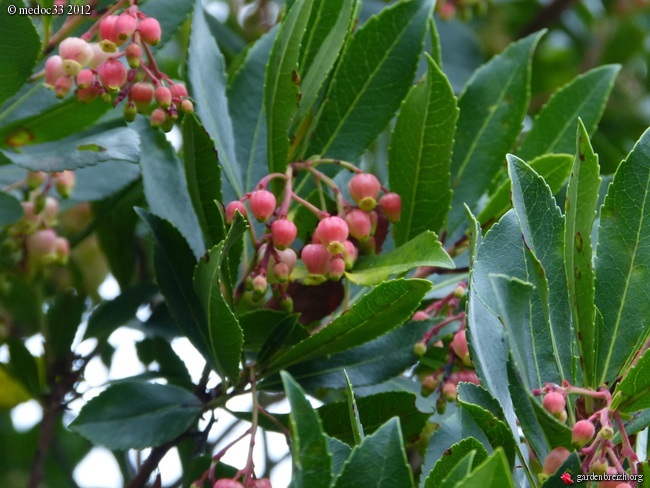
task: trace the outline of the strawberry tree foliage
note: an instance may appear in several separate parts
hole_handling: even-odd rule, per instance
[[[542,106],[531,104],[535,54],[547,34],[542,30],[520,37],[473,71],[462,88],[453,86],[443,63],[437,28],[442,20],[484,6],[428,0],[398,0],[385,6],[362,0],[296,0],[283,3],[255,2],[224,25],[201,0],[36,2],[42,10],[28,15],[23,1],[1,0],[0,5],[0,342],[0,479],[2,486],[76,486],[72,471],[94,445],[112,450],[127,486],[268,487],[274,462],[256,463],[260,449],[289,449],[292,467],[291,480],[273,480],[297,488],[395,487],[559,487],[582,474],[617,475],[624,481],[597,486],[636,486],[644,471],[650,420],[648,338],[650,331],[650,132],[644,132],[611,176],[603,175],[592,141],[620,67],[611,63],[591,68],[553,91]],[[136,352],[145,372],[99,385],[89,383],[88,372],[94,363],[115,364],[113,339],[125,328],[137,329]],[[9,411],[31,399],[41,405],[42,421],[27,433],[15,429]],[[162,479],[157,467],[169,451],[177,452],[182,470],[178,480]],[[243,426],[241,437],[226,441],[212,434],[225,426],[227,412]],[[120,290],[110,300],[98,289],[110,272]],[[280,433],[285,440],[261,447],[260,431]],[[235,463],[226,456],[240,440],[248,453]],[[192,345],[194,360],[178,351],[183,340]],[[241,410],[230,399],[247,398],[251,407]],[[190,374],[192,363],[201,363],[202,375]],[[276,407],[286,398],[288,414]]]

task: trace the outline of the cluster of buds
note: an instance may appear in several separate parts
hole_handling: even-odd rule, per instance
[[[243,484],[234,479],[224,478],[218,480],[213,484],[213,488],[246,488]],[[254,479],[253,481],[247,485],[251,488],[272,488],[271,482],[268,478]]]
[[[226,222],[231,225],[237,212],[243,215],[249,214],[259,222],[266,224],[267,233],[256,242],[257,252],[256,264],[246,278],[246,291],[251,293],[254,302],[259,302],[265,297],[268,285],[272,284],[274,296],[285,310],[292,310],[292,301],[286,292],[289,282],[297,279],[292,274],[298,261],[298,254],[291,246],[295,243],[298,233],[297,225],[288,218],[289,205],[294,200],[318,216],[319,220],[314,229],[307,229],[311,237],[310,242],[303,242],[299,258],[307,274],[300,279],[304,285],[318,285],[328,280],[337,281],[353,267],[360,253],[373,254],[377,248],[375,236],[380,218],[393,222],[400,218],[401,202],[399,196],[384,189],[374,175],[361,172],[346,162],[347,167],[356,173],[351,179],[347,188],[354,204],[345,200],[333,181],[314,169],[314,161],[290,164],[289,174],[271,174],[261,180],[255,190],[243,196],[241,200],[230,202],[225,209]],[[292,179],[293,171],[306,170],[329,183],[338,200],[338,215],[332,215],[324,209],[318,209],[292,192]],[[280,204],[272,192],[266,189],[270,179],[281,178],[285,181],[284,197]],[[383,189],[384,195],[378,198]]]
[[[433,302],[427,307],[414,313],[411,321],[422,321],[429,320],[435,317],[442,317],[414,346],[413,352],[418,358],[424,358],[430,348],[446,349],[446,364],[431,373],[431,369],[426,369],[419,375],[421,379],[421,391],[423,396],[428,396],[437,391],[440,395],[437,401],[437,409],[439,413],[444,413],[447,402],[452,402],[456,400],[458,383],[463,382],[479,384],[479,380],[473,368],[468,345],[466,331],[466,312],[457,312],[460,308],[460,302],[466,294],[466,285],[463,281],[453,291],[441,299]],[[445,333],[445,337],[436,339],[445,327],[460,322],[460,326],[452,335]]]
[[[611,475],[625,473],[624,465],[627,460],[631,475],[636,475],[638,458],[631,444],[618,411],[612,408],[612,398],[610,392],[605,388],[596,391],[571,385],[565,380],[562,385],[547,384],[542,388],[532,390],[535,395],[543,395],[542,404],[543,408],[563,423],[567,421],[566,400],[567,395],[575,394],[587,397],[601,407],[592,414],[575,422],[572,427],[572,445],[582,456],[582,473],[606,474]],[[563,464],[570,453],[566,448],[556,448],[549,453],[544,463],[540,479],[544,479],[551,475]],[[598,488],[629,488],[630,484],[612,480],[598,482]],[[615,432],[614,423],[617,427],[622,442],[619,449],[613,442]]]
[[[79,101],[87,103],[99,97],[116,105],[125,99],[124,116],[127,121],[133,121],[138,113],[149,114],[152,125],[167,131],[171,129],[180,112],[193,112],[193,106],[185,86],[174,82],[159,70],[150,48],[161,41],[161,25],[155,18],[147,16],[138,10],[137,5],[132,5],[118,14],[106,14],[82,36],[65,38],[59,45],[59,54],[50,56],[45,63],[45,86],[53,90],[58,98],[64,98],[76,85],[76,96]],[[99,42],[89,42],[97,33]]]
[[[463,20],[471,20],[474,15],[486,15],[489,4],[487,0],[445,0],[436,4],[436,11],[442,20],[450,20],[459,17]]]

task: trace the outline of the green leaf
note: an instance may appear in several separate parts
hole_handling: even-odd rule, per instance
[[[526,245],[541,264],[544,270],[539,270],[548,282],[548,302],[541,296],[543,308],[547,302],[550,309],[549,314],[548,332],[544,334],[542,346],[550,345],[557,364],[559,379],[575,378],[574,354],[575,342],[571,319],[564,261],[564,219],[547,184],[530,166],[512,155],[508,155],[509,172],[512,183],[512,194],[513,206],[521,227],[521,231]],[[538,333],[542,333],[546,327],[538,327]],[[554,381],[543,377],[542,381]],[[545,291],[538,286],[538,290]]]
[[[599,191],[601,182],[598,158],[591,146],[586,128],[579,118],[577,136],[577,149],[572,171],[568,184],[565,208],[565,269],[573,322],[578,340],[578,345],[586,387],[598,387],[595,383],[595,339],[594,272],[592,266],[592,251],[591,234],[594,220],[596,216]]]
[[[158,291],[157,287],[151,284],[141,283],[125,290],[113,300],[103,301],[92,313],[88,320],[88,324],[84,335],[84,339],[94,337],[105,341],[116,329],[125,324],[134,318],[139,308],[154,297]]]
[[[65,100],[51,107],[43,109],[40,113],[16,121],[0,128],[0,145],[5,146],[14,138],[27,137],[30,144],[38,144],[58,140],[77,133],[86,128],[96,121],[113,106],[99,98],[90,103],[84,104],[73,97]],[[48,91],[49,96],[53,94]]]
[[[459,460],[457,464],[451,468],[447,475],[440,484],[440,488],[452,488],[470,474],[473,465],[473,461],[476,451],[471,451],[460,460]]]
[[[47,311],[47,323],[46,336],[48,348],[56,358],[65,357],[71,354],[71,346],[82,318],[82,314],[85,309],[85,297],[77,294],[75,290],[68,289],[59,293],[54,302]]]
[[[302,78],[300,86],[301,90],[300,102],[296,120],[300,121],[312,108],[317,99],[320,92],[336,62],[353,26],[353,20],[358,4],[358,0],[315,0],[302,42],[299,66]]]
[[[248,52],[240,68],[230,79],[227,93],[234,134],[236,156],[243,175],[243,191],[251,191],[256,183],[267,174],[267,137],[266,122],[264,110],[264,90],[260,89],[263,85],[270,54],[278,29],[275,27],[257,41]]]
[[[154,48],[159,49],[167,43],[173,35],[182,25],[189,16],[193,7],[193,0],[148,0],[139,6],[139,10],[148,16],[156,18],[160,24],[162,32],[160,42]]]
[[[404,442],[411,442],[417,439],[429,418],[430,414],[418,411],[415,404],[416,394],[404,391],[390,391],[357,398],[358,416],[363,427],[361,431],[361,440],[366,436],[373,434],[386,422],[393,417],[399,418]],[[324,431],[330,436],[335,437],[352,446],[360,444],[355,435],[354,428],[350,421],[348,400],[324,405],[317,410],[323,423]]]
[[[359,445],[363,441],[364,435],[364,431],[363,426],[360,420],[359,413],[351,383],[347,374],[344,369],[344,374],[347,384],[346,393],[349,417],[351,427],[354,441],[354,445]]]
[[[334,477],[338,476],[342,469],[352,450],[348,445],[342,442],[335,438],[328,438],[328,442],[329,450],[332,454],[332,474]]]
[[[190,428],[202,411],[202,406],[197,398],[188,391],[175,386],[126,381],[112,386],[88,402],[74,421],[68,427],[96,444],[116,450],[139,449],[161,445],[176,438]]]
[[[485,448],[479,441],[472,437],[469,437],[455,444],[445,451],[442,457],[436,463],[433,469],[426,478],[424,488],[436,488],[440,486],[451,470],[465,458],[468,454],[473,453],[469,465],[475,467],[479,465],[488,458],[488,454]]]
[[[301,0],[293,5],[284,18],[273,46],[267,67],[264,88],[264,103],[266,116],[268,169],[270,173],[276,172],[284,173],[286,169],[290,145],[290,137],[289,130],[300,103],[300,76],[298,63],[300,54],[301,44],[313,5],[313,0]]]
[[[187,177],[189,194],[195,212],[207,247],[212,247],[225,238],[225,229],[222,214],[217,206],[222,201],[221,186],[221,172],[217,153],[214,148],[214,143],[198,120],[195,115],[189,115],[183,119],[182,125],[185,171]]]
[[[19,339],[9,339],[7,342],[9,352],[10,360],[7,366],[8,373],[21,382],[32,397],[39,398],[42,393],[41,389],[39,372],[37,362],[35,358],[26,347],[23,341]],[[3,395],[6,395],[6,389],[3,388]]]
[[[575,147],[574,130],[579,118],[584,122],[585,132],[591,134],[595,131],[602,114],[617,75],[621,67],[617,65],[606,65],[595,68],[575,78],[569,83],[558,90],[549,100],[536,117],[532,128],[517,151],[517,155],[525,160],[549,153],[572,153]]]
[[[501,447],[504,451],[511,467],[515,466],[514,465],[516,450],[516,442],[512,432],[508,426],[504,421],[505,417],[503,410],[497,400],[483,387],[470,383],[459,383],[457,388],[458,396],[458,402],[473,418],[486,435],[494,449]]]
[[[561,478],[564,473],[568,473],[574,475],[581,474],[582,472],[581,460],[577,453],[573,452],[557,470],[554,474],[549,477],[542,485],[542,488],[566,488],[567,485]]]
[[[287,320],[291,316],[285,312],[267,309],[260,309],[237,315],[239,322],[244,334],[244,349],[248,350],[259,351],[263,344],[274,336],[273,331]],[[290,320],[295,322],[295,317]]]
[[[208,27],[203,9],[201,0],[197,0],[195,4],[188,56],[188,64],[187,71],[190,93],[196,101],[196,112],[210,136],[214,140],[220,163],[227,179],[228,186],[224,187],[225,198],[229,200],[243,196],[242,178],[235,154],[233,127],[229,112],[226,91],[225,61]]]
[[[327,358],[322,358],[302,363],[290,368],[289,372],[310,392],[316,392],[319,388],[340,389],[345,388],[345,383],[342,373],[344,369],[356,387],[366,386],[380,383],[394,377],[416,363],[417,359],[413,352],[413,346],[432,326],[431,321],[411,322],[408,326],[396,329],[374,340],[345,352],[333,355]]]
[[[19,153],[8,150],[0,150],[2,154],[15,164],[33,171],[57,172],[65,170],[74,170],[86,166],[113,161],[125,161],[137,163],[140,155],[140,151],[138,134],[130,128],[116,128],[101,133],[80,138],[74,136],[53,142],[23,147]]]
[[[429,282],[422,280],[410,280],[398,279],[380,284],[367,294],[349,310],[316,333],[298,344],[286,352],[282,352],[271,359],[266,369],[268,373],[294,364],[322,356],[338,353],[372,340],[398,327],[408,318],[417,307],[426,293],[432,287]]]
[[[426,230],[438,232],[442,227],[448,212],[452,195],[450,185],[450,167],[458,110],[452,88],[446,76],[428,55],[428,73],[423,82],[412,88],[402,106],[391,139],[388,168],[391,190],[399,194],[402,201],[402,211],[400,221],[395,224],[395,239],[397,245],[401,245]]]
[[[192,205],[182,163],[175,153],[171,145],[162,132],[151,127],[148,121],[141,118],[132,124],[138,128],[140,136],[142,151],[140,160],[145,196],[151,212],[168,221],[179,230],[192,249],[195,257],[201,256],[205,250],[200,227]]]
[[[503,450],[497,449],[493,454],[467,477],[457,484],[455,488],[475,488],[480,485],[483,488],[505,488],[509,487],[514,488],[514,481]]]
[[[543,33],[536,33],[512,44],[502,53],[477,70],[469,81],[459,98],[458,104],[460,111],[451,167],[453,198],[447,225],[448,231],[453,231],[465,220],[464,203],[474,210],[478,201],[488,188],[493,178],[501,168],[507,151],[513,147],[519,135],[526,112],[530,96],[529,86],[531,73],[531,64],[532,54],[538,41]]]
[[[650,408],[650,395],[647,394],[650,389],[650,354],[646,351],[630,369],[620,382],[617,385],[614,393],[614,397],[618,403],[618,410],[624,413],[631,413],[648,408]]]
[[[528,164],[546,181],[550,187],[553,194],[557,194],[561,189],[565,183],[570,173],[574,157],[568,154],[548,154],[537,157]],[[505,179],[501,185],[491,196],[488,202],[478,215],[478,220],[485,224],[492,220],[497,221],[507,210],[511,208],[510,195],[511,185],[509,179]]]
[[[207,320],[210,344],[217,369],[221,376],[227,376],[234,385],[237,381],[239,372],[239,365],[243,344],[243,333],[236,316],[228,304],[222,293],[222,281],[221,270],[225,257],[223,243],[219,243],[208,252],[199,262],[196,267],[193,278],[195,291],[201,301]]]
[[[372,286],[383,282],[391,275],[403,273],[420,266],[433,266],[450,269],[454,269],[455,265],[438,240],[436,234],[430,231],[425,231],[397,249],[375,256],[364,257],[360,259],[352,271],[346,273],[347,278],[354,283],[365,286]]]
[[[31,74],[41,49],[41,40],[31,18],[26,15],[8,15],[8,7],[20,8],[25,6],[23,1],[2,0],[0,4],[0,11],[2,15],[0,19],[0,104],[16,93]]]
[[[15,198],[7,193],[0,191],[0,227],[8,226],[17,222],[23,217],[23,209],[21,203]]]
[[[295,488],[330,488],[332,459],[318,413],[314,411],[301,388],[288,373],[282,371],[281,375],[286,395],[291,407],[289,416],[292,436],[291,448],[293,463],[293,477],[291,486]]]
[[[373,434],[366,437],[361,445],[354,448],[335,483],[335,488],[357,488],[362,486],[367,487],[387,488],[400,487],[406,488],[414,486],[413,476],[405,454],[399,420],[393,417]]]
[[[180,232],[167,221],[141,209],[135,209],[138,214],[150,231],[154,240],[154,266],[157,284],[165,298],[175,322],[183,333],[208,362],[212,363],[209,344],[209,334],[206,319],[202,311],[202,303],[193,288],[193,272],[196,262],[193,254]]]
[[[263,364],[270,357],[278,351],[284,348],[290,347],[307,338],[309,334],[298,321],[300,314],[288,315],[284,314],[284,318],[278,323],[274,327],[268,322],[260,324],[270,329],[267,337],[260,349],[257,359],[257,364]]]
[[[340,60],[318,118],[308,153],[350,160],[356,160],[388,124],[410,88],[422,50],[428,21],[434,3],[430,0],[402,1],[384,9],[376,16],[371,17],[350,39]]]
[[[621,163],[608,190],[604,205],[601,209],[595,265],[595,303],[603,318],[604,326],[596,330],[596,343],[598,350],[596,365],[596,384],[609,383],[618,375],[624,365],[632,360],[632,354],[643,344],[649,330],[650,304],[648,285],[650,281],[650,268],[646,265],[650,260],[650,199],[648,195],[650,188],[650,131],[645,131],[625,161]]]

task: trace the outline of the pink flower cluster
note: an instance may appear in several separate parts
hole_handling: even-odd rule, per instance
[[[50,56],[45,63],[45,86],[53,90],[58,98],[64,98],[76,85],[76,96],[79,101],[87,103],[101,97],[108,102],[116,104],[126,99],[124,114],[126,121],[133,121],[138,113],[149,114],[152,125],[167,130],[171,129],[180,112],[193,113],[193,106],[185,86],[174,82],[158,69],[149,47],[161,42],[161,25],[155,18],[148,17],[137,9],[137,5],[132,5],[119,14],[106,15],[82,37],[68,37],[59,44],[59,54]],[[99,42],[88,42],[98,30]]]

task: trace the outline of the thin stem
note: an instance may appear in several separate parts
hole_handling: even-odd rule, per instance
[[[251,392],[253,405],[252,410],[252,418],[250,432],[251,430],[247,462],[245,469],[245,475],[243,483],[245,487],[251,486],[252,480],[253,480],[254,468],[253,456],[259,419],[259,402],[256,390],[256,379],[254,366],[251,366],[249,378],[251,386]]]
[[[279,218],[286,218],[290,206],[292,193],[293,193],[292,185],[293,169],[291,165],[288,165],[286,175],[282,175],[285,179],[284,195],[284,199],[279,210]]]
[[[291,197],[293,199],[305,207],[316,215],[320,219],[326,218],[330,216],[328,212],[322,211],[313,205],[309,202],[298,196],[296,193],[292,192]]]
[[[177,441],[172,441],[157,447],[152,450],[149,456],[141,466],[136,474],[129,482],[126,486],[126,488],[139,488],[143,487],[153,472],[158,466],[160,462],[170,449],[176,445]]]
[[[332,164],[340,166],[352,172],[357,173],[361,173],[364,171],[357,167],[353,164],[349,162],[337,159],[321,158],[322,159],[317,159],[306,161],[304,162],[312,166],[316,166],[320,164]]]
[[[57,400],[53,398],[44,408],[44,414],[41,426],[39,438],[36,451],[32,465],[28,488],[37,488],[40,484],[43,477],[44,465],[49,445],[53,436],[54,430],[59,409],[59,404]]]

